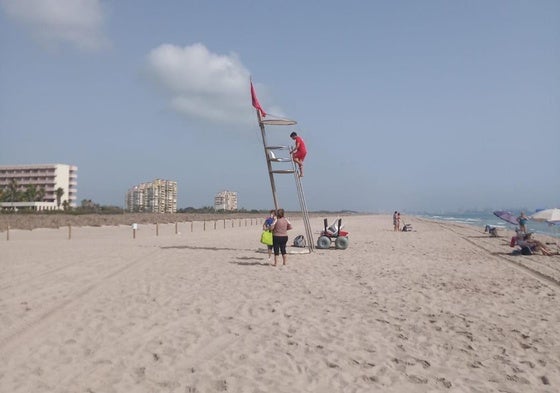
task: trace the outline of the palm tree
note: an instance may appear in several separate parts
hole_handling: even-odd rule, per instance
[[[9,184],[8,187],[8,194],[10,197],[10,202],[14,202],[18,201],[19,197],[19,193],[20,194],[18,190],[19,186],[16,180],[15,179],[11,179]]]
[[[40,187],[37,192],[36,199],[36,201],[42,202],[45,196],[45,192],[46,194],[44,187]]]
[[[60,209],[61,201],[61,199],[64,194],[64,190],[60,187],[58,188],[57,188],[55,192],[56,194],[57,205],[58,209]]]
[[[37,196],[38,192],[36,186],[34,185],[28,185],[24,193],[24,199],[27,201],[32,202],[36,201]]]
[[[9,183],[6,189],[5,193],[4,200],[12,202],[12,210],[15,211],[14,205],[14,201],[15,202],[19,201],[20,197],[19,186],[15,178],[12,178]]]

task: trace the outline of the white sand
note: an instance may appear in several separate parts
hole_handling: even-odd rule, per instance
[[[477,228],[406,218],[416,231],[408,233],[393,233],[391,216],[344,217],[345,228],[351,232],[348,250],[317,250],[312,254],[290,255],[287,267],[269,267],[266,254],[259,251],[260,223],[228,225],[208,223],[205,232],[201,223],[180,223],[178,235],[173,224],[159,225],[159,236],[155,237],[155,225],[141,225],[134,240],[129,226],[72,228],[72,239],[68,241],[68,228],[12,231],[8,242],[4,231],[0,243],[0,392],[359,392],[560,392],[560,256],[510,256],[509,237],[490,238]],[[303,232],[303,224],[296,222],[290,238]],[[322,220],[313,218],[312,227],[320,231]]]

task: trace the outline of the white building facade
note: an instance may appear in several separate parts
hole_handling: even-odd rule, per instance
[[[0,187],[3,197],[3,202],[0,202],[0,207],[4,209],[27,208],[34,210],[59,210],[65,206],[76,207],[77,195],[77,166],[65,164],[31,164],[29,165],[20,165],[0,166]],[[6,200],[13,199],[13,186],[19,196],[18,200]],[[34,193],[30,192],[32,188]]]
[[[169,180],[155,179],[154,181],[142,183],[131,188],[127,191],[126,200],[127,210],[131,212],[145,212],[168,213],[176,213],[177,209],[177,182]]]
[[[238,207],[238,196],[237,192],[229,191],[225,190],[220,192],[215,196],[214,203],[214,210],[235,211]]]

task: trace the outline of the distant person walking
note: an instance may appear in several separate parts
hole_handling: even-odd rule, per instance
[[[303,177],[303,163],[307,153],[305,142],[303,140],[300,136],[298,136],[296,132],[291,132],[290,137],[296,142],[295,148],[291,152],[294,163],[295,161],[298,165],[299,171],[299,177]]]
[[[399,231],[398,217],[398,213],[396,210],[393,214],[393,221],[394,231]]]
[[[526,216],[524,212],[521,212],[519,217],[517,219],[518,222],[520,227],[520,231],[526,233],[527,233],[527,230],[526,225],[528,221],[528,217]]]

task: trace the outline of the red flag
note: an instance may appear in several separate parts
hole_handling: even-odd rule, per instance
[[[259,111],[262,117],[266,117],[266,113],[265,112],[261,106],[256,95],[252,82],[253,81],[250,82],[251,86],[251,92],[252,102],[252,106]]]

